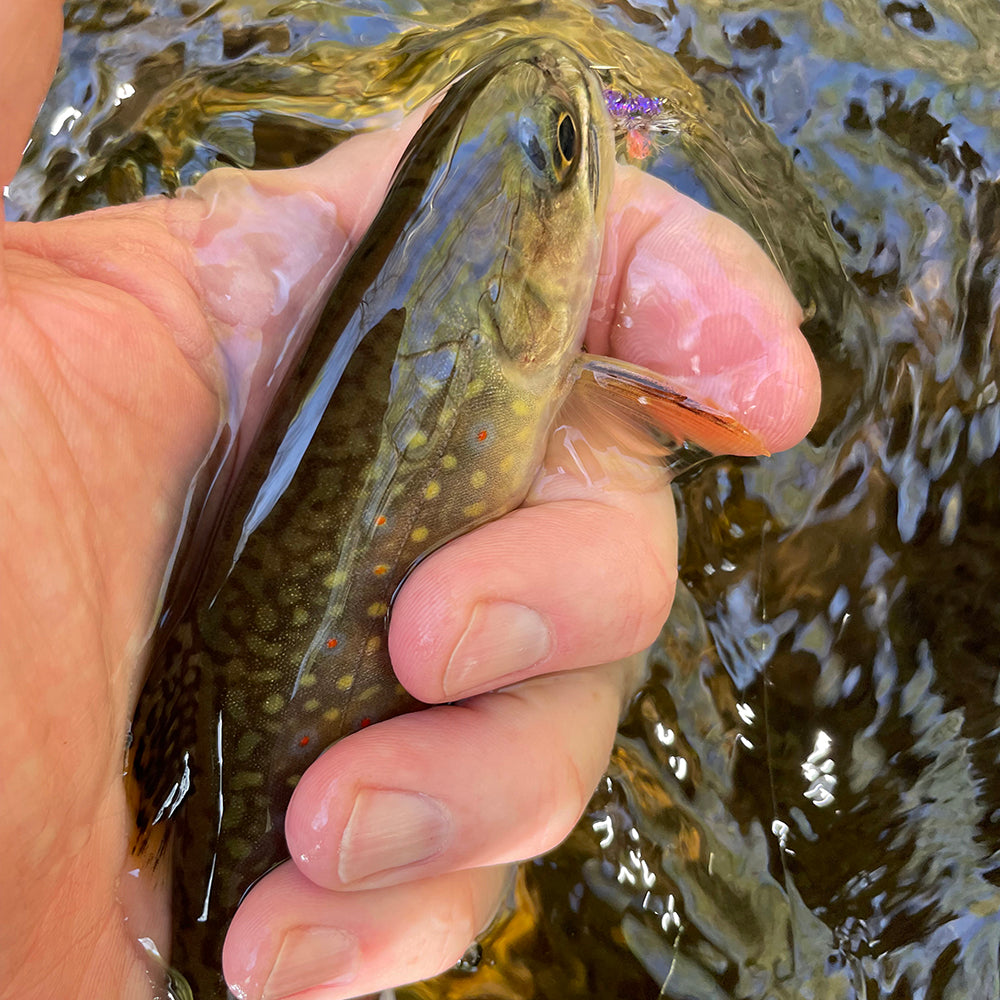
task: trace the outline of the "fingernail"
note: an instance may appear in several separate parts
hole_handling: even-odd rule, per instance
[[[452,826],[450,813],[439,801],[427,795],[400,791],[363,789],[357,796],[341,841],[338,866],[339,878],[347,884],[377,873],[414,864],[431,858],[444,848],[451,836]]]
[[[459,696],[486,684],[496,686],[508,675],[523,671],[546,657],[552,649],[552,635],[546,621],[535,611],[519,604],[508,602],[477,603],[464,632],[451,655],[443,680],[443,689],[447,697]]]
[[[341,930],[328,927],[298,927],[286,932],[273,967],[263,989],[261,1000],[283,1000],[303,990],[318,986],[333,987],[347,985],[356,977],[360,962],[359,944],[354,936]]]

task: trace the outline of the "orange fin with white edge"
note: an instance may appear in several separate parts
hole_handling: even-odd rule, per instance
[[[615,359],[583,353],[577,363],[573,393],[580,402],[626,425],[666,437],[677,447],[692,445],[709,453],[744,456],[769,455],[769,451],[760,438],[734,418],[708,403],[697,401],[671,387],[666,377],[646,368]]]

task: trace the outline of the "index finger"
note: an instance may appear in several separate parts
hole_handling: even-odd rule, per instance
[[[707,209],[657,179],[634,168],[619,165],[610,205],[601,270],[587,334],[587,349],[644,365],[668,377],[672,386],[736,418],[775,452],[793,446],[807,433],[819,412],[820,380],[815,360],[798,326],[802,316],[799,306],[773,263],[748,234],[726,218]]]

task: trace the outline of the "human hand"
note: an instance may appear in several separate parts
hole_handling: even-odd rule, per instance
[[[249,423],[258,418],[266,391],[264,378],[312,287],[365,229],[407,138],[403,132],[362,138],[303,170],[247,177],[228,170],[209,177],[194,196],[110,210],[42,226],[6,227],[0,291],[0,649],[0,766],[8,808],[0,822],[0,896],[6,916],[0,935],[0,997],[150,996],[136,937],[163,939],[163,898],[131,900],[127,927],[119,892],[129,821],[120,775],[125,734],[143,669],[142,647],[191,476],[209,446],[232,373],[246,377]],[[431,701],[475,696],[460,708],[434,709],[372,727],[337,745],[307,772],[288,812],[287,834],[295,862],[268,875],[245,901],[226,940],[225,971],[251,997],[258,996],[281,952],[266,995],[277,996],[355,971],[352,983],[323,992],[326,1000],[433,974],[453,962],[493,912],[507,862],[551,847],[569,831],[605,766],[620,707],[633,678],[617,660],[651,642],[667,612],[674,588],[676,538],[670,494],[657,481],[608,491],[567,476],[541,479],[530,505],[451,544],[418,567],[395,605],[389,645],[398,674],[415,695]],[[588,346],[682,377],[691,395],[712,398],[759,434],[773,451],[795,442],[813,419],[819,397],[815,369],[795,325],[798,309],[761,252],[732,226],[635,171],[619,175]],[[432,831],[398,798],[357,797],[363,787],[418,793],[438,800],[450,822]],[[511,633],[527,622],[517,608],[537,611],[549,636]],[[445,671],[462,636],[468,673]],[[381,832],[380,808],[393,817],[404,844]],[[411,853],[429,834],[437,851],[421,863]],[[294,289],[285,303],[276,269]]]

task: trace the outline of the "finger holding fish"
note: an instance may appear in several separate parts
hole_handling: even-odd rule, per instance
[[[800,329],[801,309],[772,261],[749,235],[737,225],[635,167],[618,165],[609,207],[603,258],[586,340],[589,352],[621,358],[661,373],[672,387],[733,417],[758,436],[771,453],[796,445],[812,426],[820,405],[820,381],[816,362]]]
[[[640,671],[640,664],[631,659],[523,681],[484,695],[391,720],[365,734],[365,753],[351,753],[352,737],[332,748],[316,765],[309,780],[321,788],[319,808],[286,824],[286,835],[295,865],[313,882],[331,889],[371,889],[471,868],[481,868],[532,857],[555,847],[571,832],[606,767],[623,701]],[[318,797],[314,788],[303,793],[311,799]]]
[[[235,922],[240,932],[227,940],[223,961],[233,996],[243,1000],[339,1000],[379,993],[393,983],[399,985],[446,971],[462,957],[471,941],[486,928],[509,886],[510,868],[504,867],[457,872],[445,876],[363,893],[333,893],[315,886],[289,862],[272,872],[266,884],[255,886]],[[268,897],[269,905],[259,905],[261,895]]]
[[[627,480],[607,481],[542,473],[526,506],[451,543],[418,566],[395,601],[389,642],[396,675],[419,699],[437,702],[467,696],[515,679],[616,659],[646,646],[655,636],[672,601],[677,546],[671,499],[659,468],[632,463]],[[712,403],[723,399],[769,452],[781,450],[800,440],[814,421],[819,402],[819,372],[798,326],[799,308],[770,261],[742,229],[632,168],[619,168],[606,233],[605,254],[586,345],[596,353],[611,351],[680,382],[692,397]],[[475,609],[499,595],[507,603],[533,609],[552,634],[526,642],[517,671],[511,672],[513,612],[498,613],[494,626],[472,621]],[[485,665],[474,682],[457,683],[455,651],[474,636],[481,650],[494,650],[492,674]],[[732,346],[740,330],[751,330],[753,344],[740,356]],[[690,272],[685,291],[669,287],[679,268]],[[679,261],[664,260],[671,236],[679,243]],[[689,355],[709,359],[702,375],[695,374]],[[732,369],[725,368],[726,351],[736,355]],[[547,467],[558,464],[552,443]]]
[[[245,988],[247,1000],[285,996],[281,991],[337,982],[321,995],[326,1000],[435,975],[455,962],[501,901],[503,865],[556,846],[572,828],[607,764],[628,664],[611,664],[532,680],[495,693],[389,720],[338,743],[315,764],[309,774],[332,777],[307,829],[287,831],[294,861],[256,885],[235,917],[223,956],[228,982]],[[313,956],[312,981],[291,979],[304,965],[299,950],[313,943],[331,950]],[[343,839],[330,852],[327,825],[347,826]],[[392,775],[389,786],[370,784],[369,767],[381,782]],[[365,755],[352,754],[352,744],[365,739]],[[343,951],[329,947],[330,940],[344,943]],[[253,992],[266,979],[264,993]],[[562,708],[553,714],[554,698]]]

